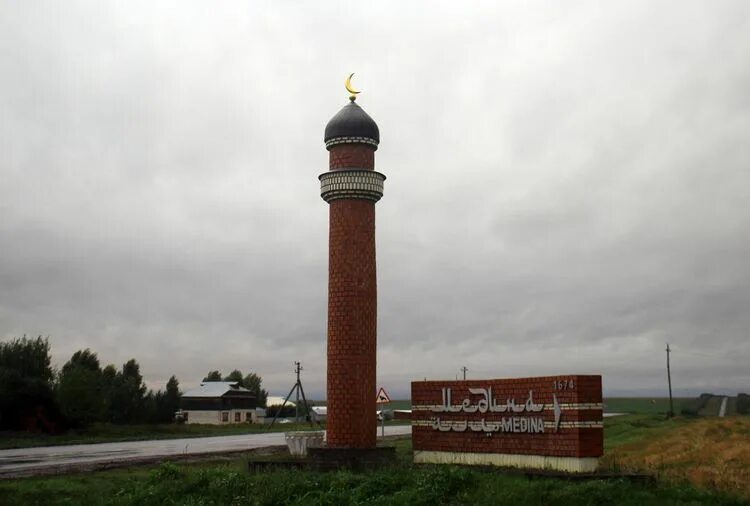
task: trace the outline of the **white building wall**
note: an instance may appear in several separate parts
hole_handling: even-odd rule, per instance
[[[187,424],[221,424],[220,419],[221,420],[219,411],[197,411],[184,411],[187,415]]]
[[[227,410],[223,411],[213,410],[187,410],[183,411],[188,414],[186,424],[206,424],[225,425],[243,423],[262,423],[255,409],[241,409],[239,410]],[[221,414],[228,413],[228,421],[224,422]],[[236,413],[239,413],[239,421],[235,421]],[[246,420],[247,413],[250,413],[250,420]]]

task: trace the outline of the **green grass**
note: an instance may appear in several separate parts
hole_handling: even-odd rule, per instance
[[[0,432],[0,449],[79,444],[157,439],[170,439],[260,433],[269,430],[268,426],[247,424],[212,425],[192,424],[181,425],[175,424],[133,425],[95,424],[84,430],[78,431],[72,430],[63,434],[55,435],[21,432]],[[312,430],[309,424],[280,424],[276,423],[270,430],[274,432],[283,432],[297,430]]]
[[[608,428],[605,422],[605,455],[600,461],[600,466],[606,469],[643,471],[656,475],[661,482],[675,484],[689,482],[696,486],[738,494],[750,500],[750,416],[737,416],[724,418],[712,417],[692,417],[667,420],[639,415],[623,420],[618,420],[616,425]]]
[[[599,480],[576,482],[552,479],[533,479],[480,469],[450,466],[415,466],[410,464],[411,440],[396,441],[398,459],[392,466],[373,471],[359,473],[344,471],[325,473],[282,470],[252,473],[247,470],[247,458],[238,458],[229,461],[194,464],[165,463],[158,466],[47,478],[33,478],[0,482],[0,504],[23,504],[152,505],[220,505],[241,504],[264,505],[435,505],[450,504],[485,505],[507,504],[542,505],[699,505],[740,505],[748,503],[730,496],[685,485],[639,485],[623,480]]]
[[[605,419],[604,430],[604,440],[605,452],[622,445],[636,442],[646,439],[655,439],[669,432],[690,422],[692,420],[679,417],[667,420],[660,415],[639,414],[613,417]]]
[[[404,400],[394,400],[391,402],[386,404],[378,405],[378,408],[386,409],[391,410],[410,410],[412,405],[410,399]]]

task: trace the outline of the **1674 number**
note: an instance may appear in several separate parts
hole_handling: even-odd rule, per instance
[[[553,381],[553,390],[573,390],[575,387],[575,382],[571,378],[566,380],[557,380]]]

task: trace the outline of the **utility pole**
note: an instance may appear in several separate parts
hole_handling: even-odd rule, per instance
[[[299,403],[300,391],[298,387],[296,390],[295,419],[295,423],[299,423]],[[302,369],[300,361],[295,361],[296,384],[300,384],[300,373]]]
[[[466,366],[463,366],[461,369],[461,370],[463,374],[463,380],[466,380],[466,374],[468,370]]]
[[[671,352],[669,344],[667,343],[666,351],[667,355],[667,370],[669,393],[669,407],[668,418],[672,418],[674,415],[673,405],[672,388],[671,382],[670,359],[670,352]]]
[[[315,427],[310,416],[308,403],[306,399],[304,391],[300,377],[300,373],[303,369],[299,361],[294,361],[295,366],[296,382],[284,400],[281,406],[277,411],[268,429],[272,427],[282,412],[292,394],[296,391],[297,404],[295,408],[296,422],[299,418],[299,399],[301,393],[303,404],[304,402],[306,417],[310,417],[310,423],[311,427]]]

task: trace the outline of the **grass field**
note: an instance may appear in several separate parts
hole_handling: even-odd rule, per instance
[[[635,484],[622,479],[575,482],[552,479],[533,479],[475,468],[411,465],[411,440],[396,441],[398,461],[389,467],[365,473],[346,472],[322,473],[295,471],[272,471],[251,474],[247,469],[248,456],[194,464],[174,464],[47,478],[33,478],[0,482],[0,504],[112,504],[165,505],[180,504],[203,505],[246,504],[269,505],[297,504],[342,505],[352,504],[399,505],[484,504],[564,505],[575,504],[598,505],[750,505],[748,468],[750,457],[747,449],[750,433],[750,418],[666,420],[659,415],[635,415],[606,419],[604,468],[649,470],[657,474],[659,481],[656,485]],[[710,480],[704,479],[713,466],[717,467]],[[732,454],[730,448],[742,448]],[[719,460],[733,462],[724,465]]]
[[[665,397],[651,397],[647,398],[643,397],[619,398],[614,397],[604,399],[605,412],[617,413],[640,414],[666,414],[669,410],[669,399]],[[673,398],[674,412],[679,414],[683,406],[693,400],[693,398]]]
[[[601,462],[603,466],[615,469],[644,471],[654,473],[664,483],[679,483],[688,482],[705,489],[720,490],[740,495],[750,500],[750,417],[740,416],[725,418],[703,418],[663,420],[645,415],[609,419],[605,429],[605,455]]]
[[[390,403],[385,404],[378,407],[384,409],[397,410],[411,410],[411,401],[408,399],[404,400],[395,400]]]
[[[410,464],[410,440],[398,441],[398,462],[389,468],[363,473],[343,471],[332,473],[289,471],[247,472],[247,458],[188,465],[164,464],[155,467],[48,478],[18,480],[10,482],[0,482],[0,504],[117,504],[160,505],[183,504],[205,505],[244,504],[270,505],[297,504],[344,505],[350,504],[401,505],[475,504],[490,505],[518,502],[526,505],[613,504],[623,505],[678,504],[739,505],[747,503],[736,497],[683,484],[641,486],[624,480],[592,481],[578,483],[552,479],[533,479],[478,469],[444,466],[414,466]]]
[[[645,441],[659,440],[672,431],[691,423],[691,419],[680,417],[668,419],[660,415],[647,415],[639,414],[605,418],[604,423],[604,437],[605,455],[623,445]]]

